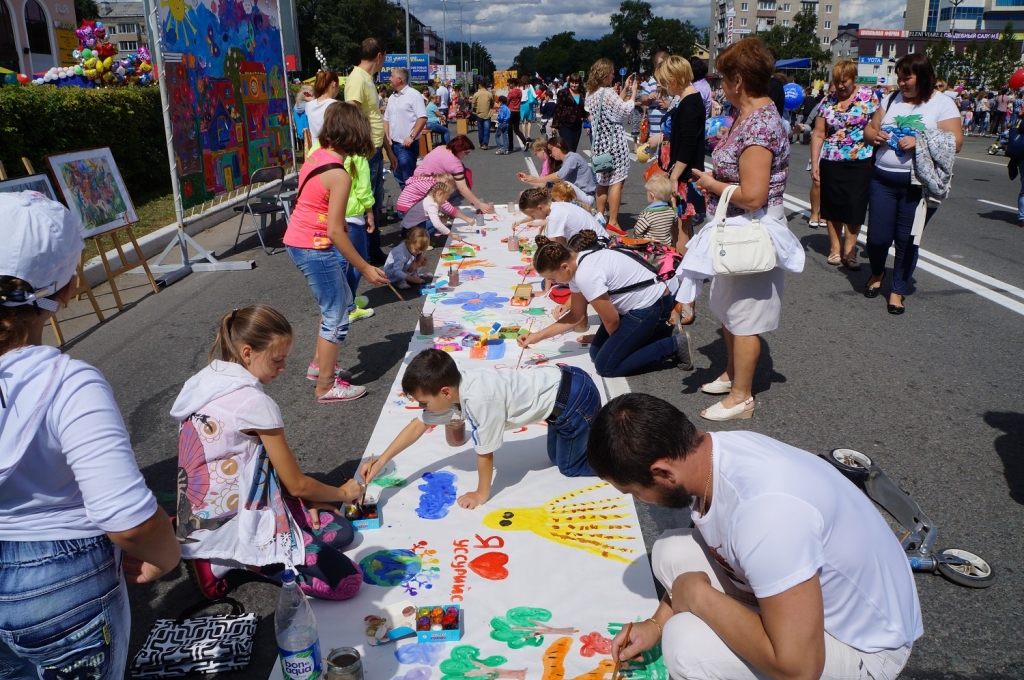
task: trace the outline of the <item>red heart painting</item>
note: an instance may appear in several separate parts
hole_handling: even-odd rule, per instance
[[[509,573],[505,566],[508,562],[508,556],[500,552],[489,552],[480,555],[469,562],[470,569],[481,577],[491,580],[502,580],[508,577]]]

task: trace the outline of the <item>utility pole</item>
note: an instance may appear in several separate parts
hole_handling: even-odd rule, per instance
[[[406,69],[410,71],[410,79],[411,77],[411,57],[410,34],[410,21],[409,0],[405,0],[405,31],[406,53]]]

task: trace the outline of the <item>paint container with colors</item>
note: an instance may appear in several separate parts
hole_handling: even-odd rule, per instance
[[[417,643],[460,641],[462,636],[464,627],[463,612],[458,604],[449,604],[442,606],[422,606],[417,609]]]
[[[382,520],[382,513],[380,507],[376,504],[367,503],[363,505],[353,504],[344,505],[344,515],[351,523],[354,529],[361,531],[380,529]]]

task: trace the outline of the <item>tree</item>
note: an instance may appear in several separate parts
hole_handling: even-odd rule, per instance
[[[554,628],[543,623],[552,619],[552,613],[548,610],[540,608],[524,607],[516,607],[508,610],[505,617],[494,617],[491,621],[491,638],[499,641],[506,642],[511,649],[520,649],[526,646],[539,647],[543,642],[543,635],[573,635],[576,631],[573,627],[563,628]]]
[[[508,678],[512,680],[525,680],[527,669],[515,670],[500,668],[500,666],[508,661],[505,657],[497,656],[491,656],[483,659],[479,658],[481,651],[477,648],[467,645],[460,645],[453,648],[449,658],[441,662],[439,668],[443,675],[441,680],[467,680],[480,677],[495,680],[499,678]]]
[[[95,19],[99,18],[99,11],[97,3],[93,0],[74,0],[75,13],[79,24],[85,20]]]
[[[647,27],[653,16],[651,4],[642,0],[624,0],[621,4],[618,12],[611,15],[610,22],[612,33],[624,47],[628,60],[625,65],[632,73],[640,70],[644,54],[645,43],[647,39]]]
[[[999,88],[1007,86],[1010,77],[1015,70],[1021,66],[1021,55],[1015,40],[1012,22],[1007,22],[998,41],[994,45],[992,62],[990,88]]]
[[[654,53],[660,50],[664,50],[671,54],[689,58],[694,52],[696,47],[700,42],[700,31],[691,22],[670,18],[654,17],[647,23],[646,34],[646,49],[642,65],[645,72],[651,72],[653,65],[652,61]]]
[[[314,55],[314,47],[320,47],[329,68],[343,72],[350,66],[358,63],[358,49],[362,40],[371,35],[384,41],[387,52],[405,54],[404,23],[404,12],[386,0],[297,0],[296,12],[298,25],[304,27],[299,34],[300,53],[305,70],[309,75],[321,67]]]
[[[512,70],[516,70],[520,73],[534,73],[536,70],[536,56],[538,52],[538,47],[534,46],[526,46],[521,49],[519,53],[513,60],[511,67]]]

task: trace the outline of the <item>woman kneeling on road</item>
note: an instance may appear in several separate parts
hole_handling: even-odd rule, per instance
[[[571,294],[569,311],[546,329],[518,338],[519,346],[524,347],[569,331],[580,321],[587,304],[591,304],[602,320],[590,349],[597,373],[605,378],[629,375],[656,361],[674,356],[679,357],[682,369],[693,369],[688,333],[673,334],[669,321],[675,303],[668,287],[652,271],[627,253],[598,247],[596,232],[584,230],[569,239],[568,246],[537,236],[539,248],[532,263],[538,274],[557,283],[568,284]]]

